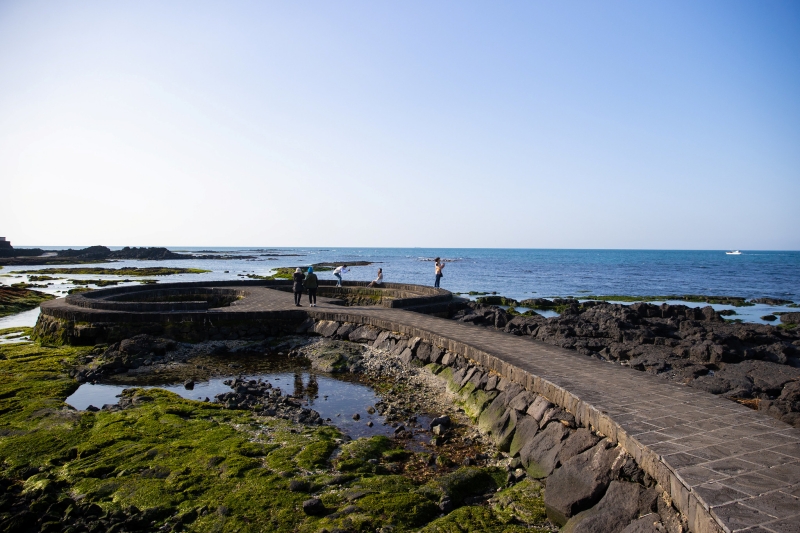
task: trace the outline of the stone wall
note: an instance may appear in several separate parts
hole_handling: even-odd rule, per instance
[[[260,318],[251,318],[229,313],[205,314],[193,313],[153,314],[129,314],[127,320],[121,321],[114,313],[95,313],[90,321],[75,320],[69,316],[62,316],[57,312],[50,314],[41,314],[34,329],[33,337],[44,344],[55,345],[83,345],[108,344],[141,334],[165,337],[184,342],[246,338],[257,339],[293,333],[308,316],[302,311],[283,311],[270,314],[259,313]]]
[[[646,472],[617,440],[583,421],[553,398],[538,393],[466,356],[453,346],[369,325],[344,321],[307,319],[298,331],[369,344],[397,355],[406,364],[425,367],[446,382],[448,390],[454,394],[465,411],[501,450],[512,456],[512,475],[546,479],[545,502],[549,518],[571,532],[592,532],[623,531],[627,533],[657,531],[655,524],[672,533],[688,530],[687,520],[674,507],[668,493],[655,478]],[[716,531],[705,527],[699,520],[697,531]]]

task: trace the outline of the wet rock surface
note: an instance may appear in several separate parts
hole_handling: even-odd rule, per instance
[[[450,318],[463,322],[499,329],[514,335],[524,336],[576,351],[584,355],[626,366],[730,398],[767,412],[776,418],[800,428],[800,409],[794,389],[800,378],[800,332],[796,329],[766,325],[726,322],[712,307],[696,308],[679,305],[638,303],[627,305],[559,299],[558,303],[564,310],[560,316],[548,318],[529,312],[525,315],[511,314],[499,307],[469,302]],[[781,314],[783,324],[794,324],[796,313]],[[548,300],[552,308],[557,302]]]
[[[301,400],[288,395],[284,395],[280,388],[273,388],[271,383],[259,380],[246,380],[237,378],[224,382],[231,387],[232,392],[215,395],[215,400],[230,409],[248,409],[264,416],[272,416],[308,425],[318,425],[324,422],[317,411],[303,407]]]
[[[4,478],[0,478],[0,526],[0,531],[21,533],[34,532],[64,531],[68,522],[71,532],[113,531],[122,533],[139,531],[158,530],[156,524],[163,524],[162,531],[174,530],[174,526],[194,520],[191,516],[182,515],[167,508],[151,508],[143,511],[134,506],[108,511],[93,503],[77,501],[63,494],[65,483],[59,483],[52,475],[36,473],[22,482],[17,482]]]

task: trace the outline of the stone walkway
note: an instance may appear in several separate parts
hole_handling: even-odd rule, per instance
[[[249,296],[225,308],[214,309],[208,313],[246,313],[250,316],[301,309],[314,318],[372,325],[428,340],[487,365],[487,361],[502,361],[501,373],[518,381],[528,380],[528,387],[569,409],[579,421],[618,441],[662,486],[686,516],[695,533],[706,531],[800,533],[800,430],[734,402],[642,372],[589,358],[565,349],[481,327],[397,309],[378,307],[341,307],[319,297],[319,306],[311,309],[305,296],[301,308],[294,306],[292,293],[260,287],[248,287]]]
[[[599,361],[568,350],[489,329],[411,312],[377,307],[344,307],[327,304],[321,297],[317,308],[309,308],[305,297],[302,308],[315,318],[366,323],[427,338],[449,339],[489,354],[571,393],[610,417],[618,426],[616,436],[607,428],[597,428],[619,440],[637,459],[643,459],[642,450],[654,452],[674,476],[683,487],[665,487],[683,510],[691,509],[689,499],[693,494],[727,531],[800,532],[800,431],[770,417],[731,401],[642,372]],[[291,293],[259,288],[247,298],[224,310],[228,312],[295,309]]]

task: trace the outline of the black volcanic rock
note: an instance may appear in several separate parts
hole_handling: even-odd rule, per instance
[[[496,306],[468,302],[450,318],[484,327],[493,327],[512,334],[528,336],[547,343],[574,350],[581,354],[627,366],[737,400],[757,400],[773,416],[800,427],[800,407],[793,394],[783,395],[784,388],[800,380],[800,330],[763,324],[726,322],[712,307],[694,308],[681,305],[638,303],[631,305],[560,300],[562,315],[548,319],[536,314],[516,315]],[[800,323],[800,313],[784,313],[780,318],[784,325]],[[554,301],[544,307],[555,307]]]

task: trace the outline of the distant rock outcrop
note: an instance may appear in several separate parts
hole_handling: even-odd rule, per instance
[[[99,260],[154,260],[177,259],[189,259],[193,256],[185,254],[179,254],[162,247],[124,247],[123,249],[114,251],[107,247],[98,245],[76,250],[72,249],[64,250],[58,252],[58,257],[67,258],[75,258],[81,260],[88,260],[92,259]]]

